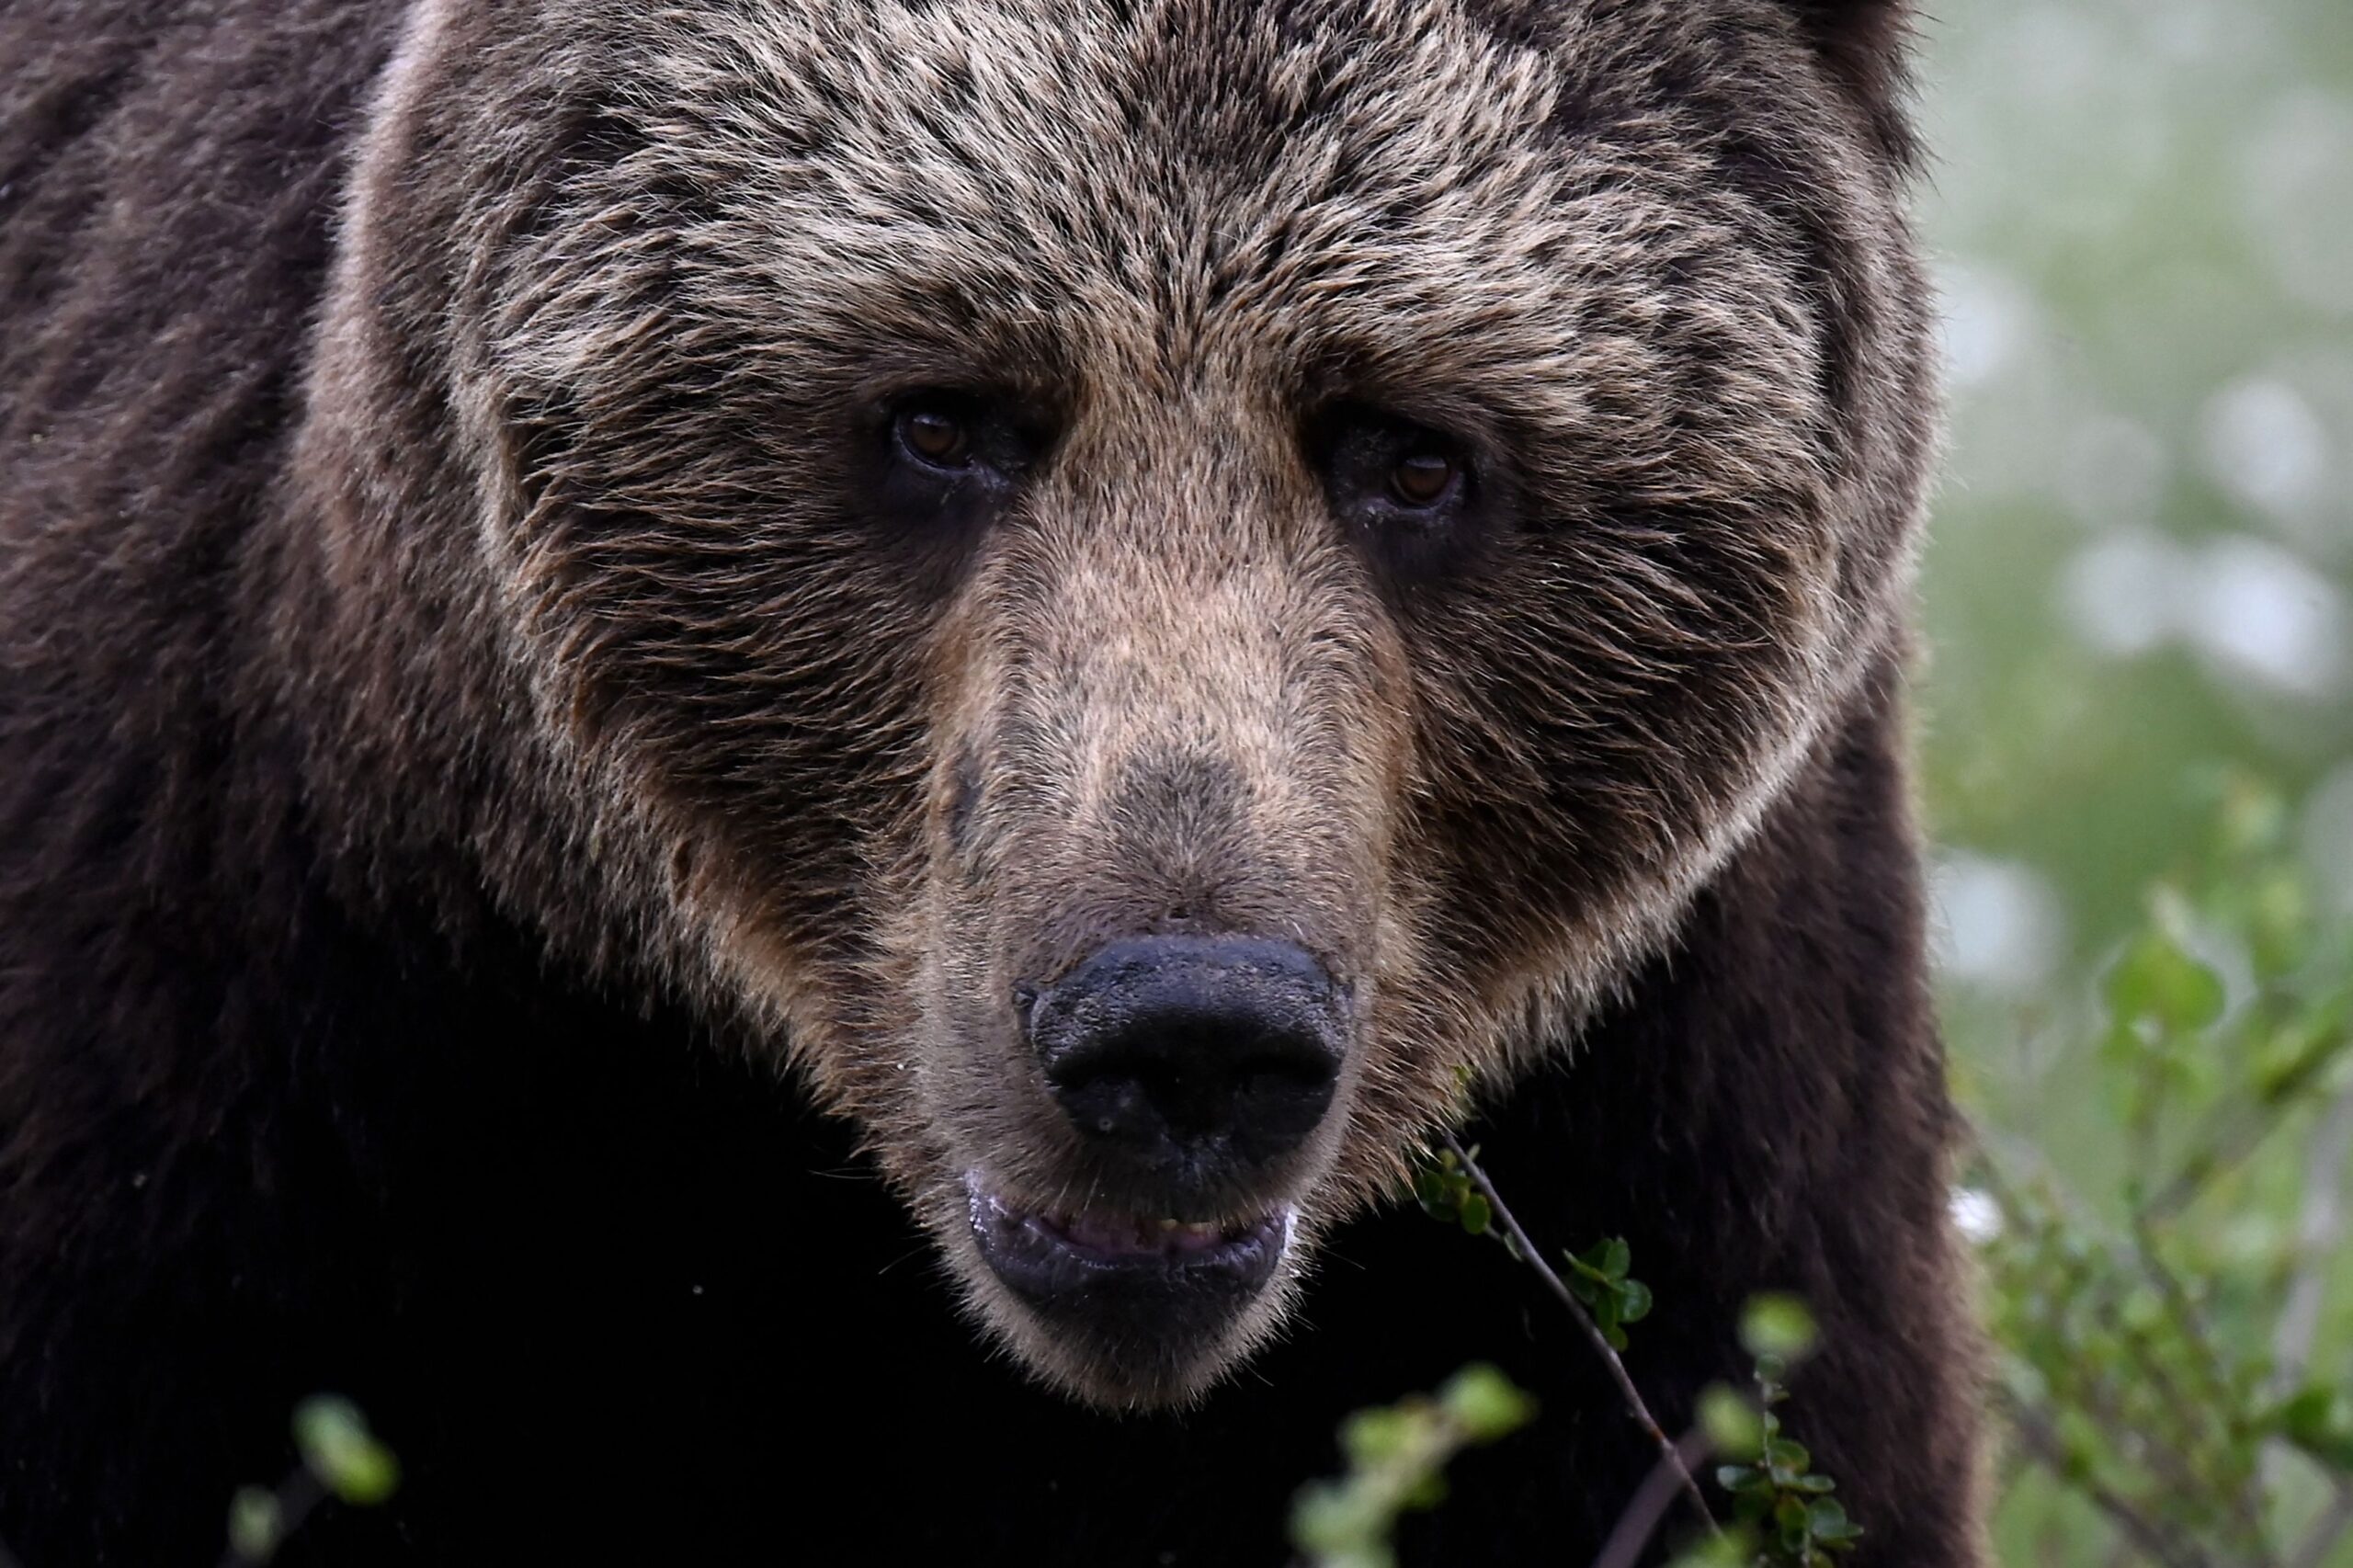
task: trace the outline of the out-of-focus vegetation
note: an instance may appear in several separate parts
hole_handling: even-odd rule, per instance
[[[2353,923],[2325,915],[2290,845],[2291,817],[2276,791],[2244,778],[2227,786],[2216,827],[2184,847],[2178,870],[2154,886],[2144,919],[2105,954],[2089,998],[2058,997],[2046,1017],[2089,1026],[2060,1029],[2022,1007],[2007,1036],[1988,1007],[1972,1041],[2003,1074],[1985,1093],[1961,1211],[1983,1253],[2001,1450],[1998,1530],[2005,1562],[2305,1568],[2353,1562],[2353,1403],[2345,1391],[2353,1325],[2342,1221],[2353,1108]],[[2022,1110],[2034,1076],[2089,1103]],[[2086,1129],[2075,1143],[2037,1134],[2044,1119]]]
[[[1961,1099],[1984,1133],[1962,1213],[1983,1245],[2003,1409],[1995,1540],[2006,1563],[2353,1564],[2353,1247],[2346,1244],[2353,1122],[2353,5],[2336,0],[1963,0],[1924,23],[1925,131],[1937,158],[1922,214],[1945,292],[1954,438],[1924,574],[1929,664],[1919,692],[1947,1025]]]
[[[1959,1098],[1975,1128],[1955,1212],[1979,1253],[1993,1351],[1993,1539],[1999,1562],[2060,1568],[2353,1568],[2353,4],[2336,0],[1958,0],[1922,21],[1924,131],[1936,160],[1920,206],[1944,296],[1953,439],[1924,574],[1927,665],[1917,691],[1943,1010]],[[1452,1168],[1434,1168],[1422,1201],[1479,1234],[1495,1215]],[[1701,1544],[1703,1561],[1829,1561],[1771,1532]],[[1666,1511],[1648,1487],[1601,1561],[1630,1560]],[[1711,1474],[1708,1484],[1763,1486],[1753,1464]],[[1777,1526],[1802,1524],[1795,1493],[1771,1499]],[[1713,1430],[1693,1435],[1691,1458],[1725,1443]]]
[[[370,1508],[384,1504],[398,1489],[402,1473],[396,1457],[374,1436],[362,1412],[348,1400],[323,1393],[305,1399],[294,1410],[291,1426],[299,1463],[273,1488],[247,1484],[231,1498],[222,1568],[261,1568],[274,1560],[288,1538],[325,1504]]]
[[[1457,1452],[1504,1438],[1534,1416],[1534,1402],[1490,1365],[1464,1367],[1435,1397],[1411,1396],[1393,1405],[1358,1410],[1343,1426],[1339,1436],[1349,1471],[1338,1480],[1311,1483],[1298,1494],[1291,1522],[1292,1540],[1312,1568],[1394,1568],[1391,1538],[1400,1515],[1438,1506],[1446,1496],[1444,1467]]]

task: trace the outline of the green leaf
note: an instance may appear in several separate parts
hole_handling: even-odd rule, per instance
[[[1698,1403],[1698,1422],[1714,1451],[1734,1459],[1750,1460],[1761,1453],[1764,1435],[1759,1413],[1735,1391],[1718,1382],[1704,1389]]]
[[[1743,1529],[1735,1526],[1722,1535],[1704,1537],[1673,1559],[1672,1568],[1748,1568],[1754,1544]]]
[[[1463,1199],[1459,1210],[1459,1221],[1464,1230],[1473,1236],[1486,1233],[1492,1220],[1492,1210],[1488,1200],[1483,1195],[1473,1192]]]
[[[1790,1486],[1809,1469],[1811,1460],[1809,1451],[1802,1445],[1789,1438],[1770,1437],[1765,1445],[1764,1457],[1766,1465],[1777,1484]]]
[[[330,1394],[303,1400],[293,1415],[293,1435],[304,1465],[324,1486],[347,1504],[364,1506],[383,1503],[398,1489],[400,1468],[392,1452],[373,1437],[358,1409],[349,1402]]]
[[[1367,1509],[1354,1498],[1344,1485],[1334,1483],[1316,1483],[1302,1489],[1294,1502],[1290,1520],[1290,1535],[1294,1546],[1322,1562],[1361,1545],[1370,1527]]]
[[[1801,1298],[1784,1293],[1764,1293],[1750,1298],[1745,1309],[1739,1329],[1742,1345],[1755,1358],[1775,1357],[1784,1363],[1802,1358],[1813,1346],[1818,1332],[1812,1313]],[[1777,1367],[1772,1377],[1779,1381],[1780,1369]]]
[[[1378,1465],[1399,1456],[1415,1440],[1417,1429],[1428,1425],[1426,1415],[1417,1420],[1415,1412],[1409,1406],[1367,1408],[1348,1415],[1341,1429],[1342,1449],[1353,1464],[1364,1467]]]
[[[1814,1539],[1824,1543],[1847,1542],[1859,1537],[1862,1532],[1849,1521],[1841,1505],[1834,1498],[1817,1498],[1808,1507],[1808,1527]]]
[[[1442,1405],[1474,1443],[1493,1442],[1527,1425],[1537,1414],[1537,1402],[1492,1365],[1478,1363],[1461,1369],[1439,1393]]]
[[[2326,1440],[2334,1426],[2338,1398],[2336,1392],[2324,1384],[2308,1384],[2275,1409],[2269,1422],[2289,1439],[2301,1445]]]
[[[1622,1323],[1637,1322],[1647,1316],[1653,1306],[1653,1295],[1649,1289],[1640,1281],[1630,1278],[1620,1284],[1618,1290],[1618,1319]]]
[[[2108,976],[2103,991],[2113,1016],[2120,1021],[2149,1020],[2175,1034],[2201,1029],[2220,1018],[2226,1000],[2223,983],[2215,971],[2185,950],[2168,932],[2154,929],[2143,933],[2121,955]]]
[[[1373,1540],[1358,1544],[1326,1555],[1319,1560],[1319,1568],[1395,1568],[1394,1553],[1387,1545]]]
[[[232,1498],[228,1527],[229,1543],[237,1561],[259,1565],[272,1560],[285,1535],[284,1508],[276,1494],[260,1486],[250,1485],[240,1487]]]
[[[2317,1428],[2286,1434],[2290,1442],[2313,1458],[2339,1471],[2353,1473],[2353,1426],[2328,1426]]]
[[[1294,1496],[1290,1522],[1290,1540],[1314,1568],[1393,1568],[1390,1535],[1401,1512],[1437,1506],[1448,1494],[1442,1468],[1459,1449],[1497,1439],[1534,1417],[1535,1401],[1492,1366],[1472,1363],[1449,1379],[1435,1397],[1413,1395],[1392,1405],[1357,1411],[1341,1425],[1340,1438],[1350,1470],[1343,1479],[1303,1486]]]

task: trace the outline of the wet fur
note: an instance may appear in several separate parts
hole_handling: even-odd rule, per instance
[[[338,1559],[677,1533],[722,1559],[826,1529],[842,1490],[884,1472],[924,1502],[858,1521],[878,1562],[923,1541],[1010,1558],[1272,1560],[1281,1503],[1343,1412],[1491,1354],[1546,1393],[1547,1421],[1478,1465],[1420,1542],[1436,1562],[1585,1551],[1640,1477],[1642,1448],[1527,1285],[1409,1215],[1355,1219],[1472,1063],[1491,1085],[1488,1142],[1514,1199],[1563,1243],[1626,1233],[1663,1302],[1632,1362],[1671,1421],[1734,1361],[1728,1328],[1746,1290],[1803,1289],[1829,1329],[1798,1416],[1888,1563],[1973,1562],[1971,1363],[1941,1205],[1945,1111],[1920,972],[1894,670],[1933,421],[1891,7],[1765,5],[1145,6],[40,6],[0,13],[0,1533],[35,1563],[203,1553],[228,1485],[282,1465],[281,1411],[311,1386],[346,1386],[376,1408],[417,1472],[395,1522],[347,1520]],[[1186,1423],[1088,1416],[983,1358],[904,1216],[930,1224],[981,1321],[1036,1372],[1116,1404],[1116,1371],[1034,1333],[959,1242],[963,1164],[1045,1198],[1088,1177],[1012,1048],[1006,995],[1113,933],[1188,924],[1278,930],[1333,961],[1366,1013],[1344,1124],[1290,1175],[1324,1259],[1286,1285],[1290,1333]],[[898,377],[1009,376],[1062,435],[1011,525],[941,538],[858,513],[854,411]],[[1394,402],[1483,442],[1502,475],[1494,526],[1427,578],[1394,574],[1335,533],[1299,438],[1304,411],[1337,390]],[[1192,1397],[1284,1322],[1272,1309],[1132,1398]],[[866,1168],[775,1079],[788,1055],[818,1105],[847,1113],[892,1187],[808,1174]],[[505,1398],[550,1413],[564,1461],[496,1447]],[[780,1491],[779,1421],[834,1435]],[[844,1366],[871,1368],[866,1403],[816,1404]]]

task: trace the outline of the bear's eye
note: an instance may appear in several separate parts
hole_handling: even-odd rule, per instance
[[[1050,456],[1059,429],[1056,410],[1040,399],[986,386],[930,385],[907,388],[865,405],[856,433],[853,505],[868,514],[879,529],[905,548],[917,569],[916,586],[945,593],[978,546]]]
[[[1464,441],[1374,404],[1345,403],[1328,406],[1311,420],[1304,432],[1308,456],[1320,472],[1329,506],[1362,546],[1392,570],[1415,576],[1448,573],[1462,563],[1478,533],[1483,513],[1479,469]]]
[[[1050,412],[1017,396],[983,389],[932,387],[912,390],[884,403],[879,410],[882,449],[892,467],[922,491],[942,497],[978,486],[988,491],[1025,476],[1051,446],[1053,421]]]
[[[1450,455],[1438,450],[1418,450],[1401,457],[1390,472],[1389,487],[1398,501],[1411,507],[1427,508],[1445,499],[1454,482],[1458,467]]]
[[[937,468],[952,469],[964,467],[971,460],[972,442],[969,423],[960,412],[941,402],[926,400],[901,408],[894,420],[894,433],[899,445],[916,460]]]

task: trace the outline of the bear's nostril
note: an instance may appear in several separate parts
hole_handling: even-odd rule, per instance
[[[1147,1169],[1221,1167],[1219,1174],[1239,1178],[1292,1151],[1313,1132],[1329,1108],[1346,1041],[1338,993],[1314,958],[1291,944],[1238,937],[1156,936],[1109,943],[1038,998],[1027,1020],[1047,1083],[1077,1129],[1105,1153]]]

